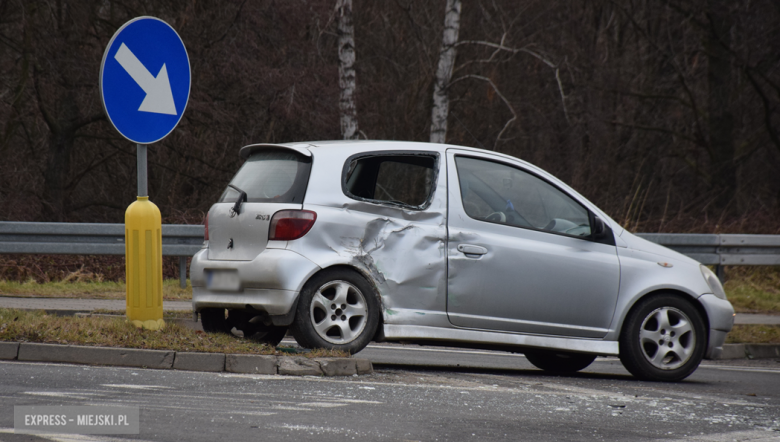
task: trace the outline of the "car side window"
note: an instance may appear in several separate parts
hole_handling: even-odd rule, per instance
[[[588,210],[559,189],[540,178],[523,170],[499,163],[469,157],[455,156],[463,206],[468,216],[482,221],[559,233],[575,236],[589,236],[591,232]]]
[[[403,154],[365,156],[349,160],[343,179],[343,188],[347,196],[356,199],[420,209],[427,204],[434,188],[435,173],[437,161],[435,155]]]

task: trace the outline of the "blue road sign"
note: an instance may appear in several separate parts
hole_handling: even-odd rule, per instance
[[[104,108],[109,119],[116,129],[127,139],[138,144],[149,144],[161,140],[173,130],[181,119],[188,101],[191,82],[189,59],[182,40],[173,28],[162,20],[152,17],[138,17],[124,24],[113,36],[104,53],[100,74],[100,87]]]

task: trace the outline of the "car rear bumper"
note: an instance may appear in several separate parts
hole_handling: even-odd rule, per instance
[[[710,327],[709,333],[708,346],[705,355],[705,359],[717,359],[722,353],[727,333],[732,329],[734,320],[734,311],[733,307],[729,301],[719,298],[711,293],[700,296],[699,300],[707,313]]]
[[[205,308],[246,309],[250,308],[258,311],[265,312],[272,316],[283,315],[289,313],[299,293],[295,291],[263,289],[245,289],[240,293],[225,293],[213,292],[201,287],[193,287],[193,311],[199,311]]]
[[[253,309],[266,312],[270,315],[285,315],[290,312],[304,283],[315,273],[320,270],[319,266],[297,253],[283,249],[266,249],[252,261],[208,260],[208,249],[204,248],[193,257],[190,268],[191,280],[193,288],[193,311],[197,312],[204,308],[220,308]],[[227,290],[207,286],[208,272],[225,271],[235,274],[237,278],[237,287]]]

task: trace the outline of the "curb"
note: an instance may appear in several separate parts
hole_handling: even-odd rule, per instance
[[[776,358],[780,358],[780,344],[725,344],[723,347],[723,351],[718,359],[740,359],[744,358],[753,359]]]
[[[369,359],[355,358],[312,358],[285,356],[186,352],[179,352],[164,350],[151,350],[105,347],[98,347],[20,342],[0,342],[0,360],[14,360],[32,362],[48,362],[112,366],[182,370],[208,372],[221,372],[305,376],[353,376],[373,373],[373,367]]]
[[[172,368],[175,352],[171,351],[116,348],[109,348],[48,344],[41,344],[22,342],[19,346],[17,360],[22,361],[52,362],[77,363],[81,364],[155,368],[159,369]]]

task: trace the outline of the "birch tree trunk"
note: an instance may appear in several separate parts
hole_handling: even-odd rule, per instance
[[[339,75],[340,97],[339,105],[340,111],[340,126],[343,139],[358,139],[358,124],[355,100],[356,79],[354,66],[355,58],[354,28],[352,17],[352,0],[337,0],[336,11],[338,35]]]
[[[456,44],[458,39],[461,9],[461,0],[447,0],[446,4],[444,28],[439,61],[436,73],[433,98],[432,119],[430,142],[435,143],[446,143],[447,121],[449,110],[449,103],[448,88],[453,71],[456,55]]]

